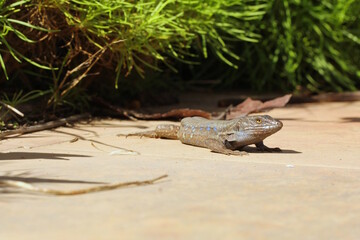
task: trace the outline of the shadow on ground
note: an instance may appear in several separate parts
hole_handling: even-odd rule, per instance
[[[88,155],[69,154],[53,153],[28,152],[11,152],[9,153],[0,153],[0,160],[31,160],[35,159],[52,160],[69,160],[69,158],[76,157],[92,157]]]
[[[242,149],[243,150],[249,153],[259,153],[276,154],[297,154],[302,153],[302,152],[290,149],[282,149],[281,147],[281,151],[277,152],[272,152],[270,153],[266,151],[261,151],[259,150],[255,147],[249,146],[247,146]]]
[[[353,122],[357,122],[360,123],[360,117],[346,117],[342,118],[343,121],[347,123]]]
[[[44,178],[34,177],[12,176],[2,175],[4,176],[0,176],[0,181],[5,181],[9,180],[14,181],[20,181],[28,183],[66,183],[73,184],[71,183],[78,184],[104,184],[104,182],[85,181],[79,180],[74,180],[58,179]]]

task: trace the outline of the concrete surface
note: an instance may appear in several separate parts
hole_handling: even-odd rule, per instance
[[[267,146],[284,148],[284,153],[251,153],[245,157],[229,156],[213,153],[208,150],[185,145],[173,140],[147,139],[116,137],[117,134],[144,130],[140,127],[153,127],[160,122],[105,120],[97,120],[87,124],[78,124],[73,128],[62,127],[52,131],[45,131],[0,141],[0,178],[25,180],[37,186],[58,189],[77,189],[104,183],[149,179],[167,173],[168,178],[154,185],[128,188],[76,196],[59,197],[8,191],[0,192],[0,240],[26,239],[201,239],[360,239],[360,102],[297,105],[271,111],[270,115],[283,121],[283,129],[265,141]],[[141,155],[109,155],[119,147],[137,151]],[[71,142],[75,137],[79,137],[79,141]]]

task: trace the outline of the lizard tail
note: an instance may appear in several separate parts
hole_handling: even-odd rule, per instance
[[[158,125],[155,130],[153,130],[141,132],[126,134],[119,134],[116,136],[123,136],[127,137],[134,136],[144,137],[153,138],[159,138],[174,139],[178,139],[177,134],[179,130],[180,127],[175,125],[168,124],[164,124],[162,125]]]
[[[117,136],[125,136],[126,138],[128,137],[135,136],[142,137],[155,138],[159,138],[154,130],[149,131],[139,132],[127,134],[117,134]]]
[[[170,124],[161,124],[163,125],[158,125],[155,130],[156,133],[158,137],[162,138],[173,139],[178,139],[178,138],[177,134],[180,128],[179,126]]]

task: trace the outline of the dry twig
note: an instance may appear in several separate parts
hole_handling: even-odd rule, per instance
[[[32,192],[33,193],[40,193],[50,195],[64,196],[68,196],[84,194],[95,192],[97,192],[117,189],[132,186],[138,186],[149,185],[153,184],[158,181],[169,176],[167,175],[163,175],[156,178],[148,180],[142,181],[123,182],[110,184],[82,189],[64,191],[66,190],[59,190],[44,188],[37,187],[31,184],[27,183],[23,181],[5,180],[0,181],[0,186],[5,187],[9,187],[16,188]]]
[[[32,126],[27,126],[29,127],[24,126],[14,130],[10,130],[2,132],[0,132],[0,139],[10,136],[14,135],[18,135],[35,132],[54,128],[65,125],[72,122],[78,121],[82,119],[88,118],[91,116],[88,114],[78,114],[80,115],[76,115],[66,118],[59,119],[54,121],[50,121],[43,124],[40,124]]]

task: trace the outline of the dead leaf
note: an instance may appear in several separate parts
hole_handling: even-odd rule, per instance
[[[264,110],[269,110],[275,108],[280,108],[285,106],[289,101],[292,96],[292,94],[288,94],[281,97],[276,98],[265,102],[264,103],[261,108],[262,109],[258,109],[259,111]]]
[[[278,108],[283,107],[288,103],[292,95],[288,94],[281,97],[276,98],[265,102],[263,102],[259,100],[254,100],[250,98],[248,98],[244,101],[236,106],[230,109],[230,110],[228,114],[226,114],[226,119],[232,119],[240,117],[245,116],[251,113],[256,113],[261,112],[268,111],[274,108]]]

